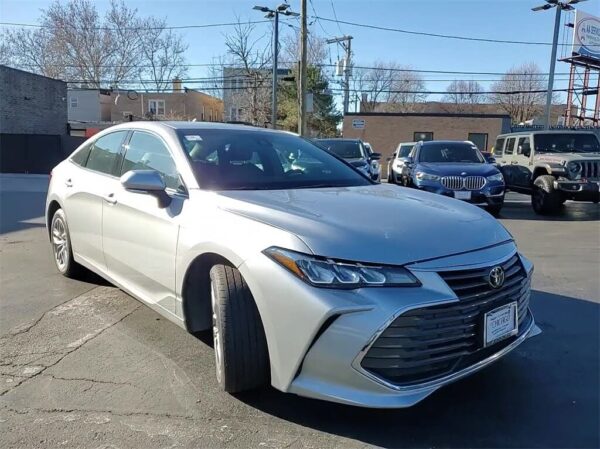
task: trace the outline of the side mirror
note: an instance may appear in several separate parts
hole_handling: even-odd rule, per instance
[[[131,170],[124,174],[120,179],[122,186],[127,190],[135,193],[148,194],[154,196],[158,199],[158,204],[160,208],[165,208],[171,203],[171,197],[165,192],[166,186],[164,180],[158,171],[152,170]]]
[[[382,154],[380,153],[372,153],[370,156],[371,159],[374,160],[380,160],[382,156]]]
[[[526,157],[530,157],[531,155],[531,147],[528,145],[524,145],[522,149],[522,154]]]
[[[496,162],[496,160],[494,156],[488,155],[489,156],[485,156],[484,158],[488,164],[495,164]]]
[[[407,166],[411,166],[414,162],[414,158],[409,156],[405,158],[405,165]]]

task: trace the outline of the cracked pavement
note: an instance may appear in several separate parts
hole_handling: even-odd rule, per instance
[[[599,321],[600,286],[598,276],[600,241],[598,209],[592,205],[570,204],[565,218],[552,220],[537,220],[526,205],[518,202],[508,206],[502,220],[516,239],[522,251],[536,263],[532,307],[544,334],[525,343],[508,357],[480,373],[442,389],[414,408],[403,410],[367,410],[306,399],[269,389],[233,396],[218,391],[214,373],[214,358],[209,335],[192,336],[118,289],[91,275],[87,281],[64,280],[54,269],[41,217],[45,187],[36,188],[0,190],[0,448],[108,448],[289,447],[293,448],[364,447],[599,447]]]

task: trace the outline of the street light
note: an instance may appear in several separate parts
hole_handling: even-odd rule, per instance
[[[569,0],[565,1],[553,0],[546,0],[545,4],[532,8],[532,11],[538,11],[547,10],[556,7],[556,12],[551,57],[546,104],[545,109],[545,129],[550,129],[550,124],[551,105],[552,99],[554,78],[556,58],[561,12],[563,10],[569,11],[574,9],[572,5],[586,0]]]
[[[273,9],[263,6],[254,6],[253,9],[264,13],[268,13],[264,16],[269,19],[274,18],[273,50],[273,64],[272,87],[272,111],[271,120],[273,129],[277,129],[277,88],[278,56],[278,39],[279,15],[292,16],[296,17],[300,15],[288,10],[290,6],[284,3]]]

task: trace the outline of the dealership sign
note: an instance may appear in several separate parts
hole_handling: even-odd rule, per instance
[[[600,60],[600,18],[584,13],[578,10],[576,13],[576,17],[573,38],[573,53],[579,55]]]

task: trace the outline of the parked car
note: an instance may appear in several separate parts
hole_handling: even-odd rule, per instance
[[[388,163],[387,170],[387,178],[389,183],[397,184],[400,183],[407,185],[402,176],[402,169],[406,162],[408,157],[416,142],[405,142],[398,145],[395,151],[390,158],[387,159]]]
[[[477,371],[510,352],[538,330],[528,306],[533,264],[520,254],[510,234],[499,222],[474,206],[428,193],[375,183],[327,151],[291,133],[237,125],[182,122],[130,122],[108,128],[87,141],[52,171],[46,206],[47,227],[57,269],[66,276],[78,277],[83,267],[93,270],[189,332],[212,329],[218,386],[227,392],[237,392],[270,384],[281,391],[349,404],[373,407],[406,407],[417,403],[442,386]],[[311,161],[303,170],[301,161]]]
[[[498,215],[504,204],[505,187],[503,177],[498,168],[486,161],[476,146],[470,142],[460,141],[441,141],[418,142],[414,147],[405,166],[405,175],[410,185],[416,188],[466,201],[476,205],[485,207],[491,214]]]
[[[531,205],[537,214],[550,214],[558,212],[566,200],[583,201],[598,203],[600,199],[600,143],[596,134],[582,131],[534,131],[499,135],[494,148],[494,155],[501,167],[508,189],[521,193],[531,195]]]
[[[359,139],[348,139],[335,138],[331,139],[315,139],[316,143],[339,157],[344,159],[374,181],[379,181],[379,169],[373,169],[372,161],[381,159],[381,154],[377,153],[370,153],[364,143]]]
[[[376,181],[380,181],[381,177],[381,172],[380,155],[379,158],[371,158],[371,172],[374,177],[371,178]],[[363,142],[367,152],[370,156],[376,153],[373,148],[371,144],[367,142]]]

